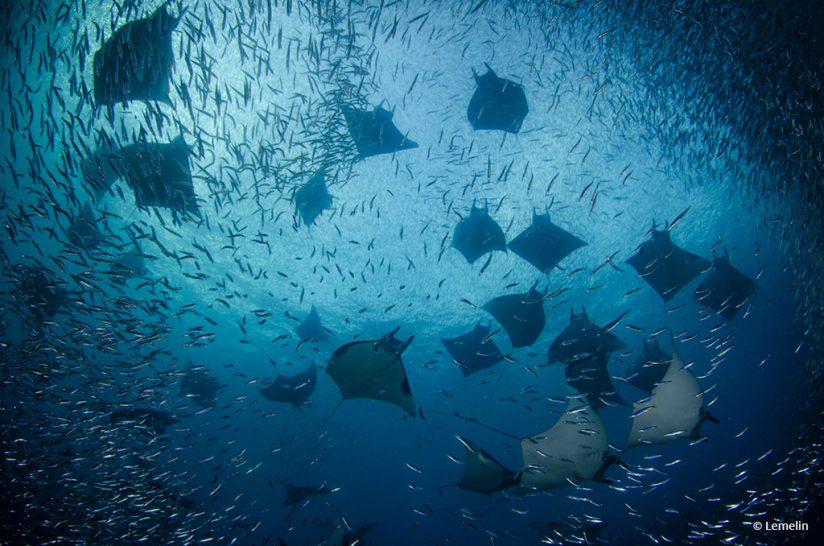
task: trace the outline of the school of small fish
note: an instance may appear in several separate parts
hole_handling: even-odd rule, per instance
[[[0,67],[0,219],[0,486],[0,544],[493,544],[770,544],[814,537],[823,483],[820,349],[824,347],[824,277],[821,273],[824,193],[824,49],[817,31],[824,5],[771,3],[663,2],[435,0],[26,0],[0,5],[3,52]],[[797,521],[811,528],[780,536],[759,530],[757,523]]]

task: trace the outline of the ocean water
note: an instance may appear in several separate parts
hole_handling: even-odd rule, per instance
[[[281,2],[80,2],[3,4],[0,125],[2,234],[0,308],[0,426],[3,544],[731,544],[812,543],[820,531],[822,286],[821,265],[822,10],[815,2],[727,4],[708,2]],[[543,273],[511,248],[495,250],[470,263],[453,244],[455,230],[475,206],[485,206],[509,244],[541,214],[585,243]],[[577,393],[566,381],[570,363],[550,363],[549,348],[582,309],[595,326],[583,354],[612,378],[606,389]],[[474,129],[470,103],[489,69],[501,79],[498,95],[522,88],[529,110],[498,129]],[[649,282],[671,266],[673,248],[646,260],[643,276],[628,262],[657,229],[705,263],[664,299]],[[633,386],[633,371],[649,338],[679,356],[699,393],[659,377],[651,394]],[[731,318],[695,299],[696,288],[712,274],[711,259],[724,257],[755,284],[744,299],[724,301]],[[487,301],[536,288],[546,319],[536,340],[513,347],[512,337],[532,323],[521,308],[509,324],[483,309]],[[503,356],[492,366],[466,376],[442,341],[470,332],[480,322]],[[520,442],[581,414],[565,412],[568,402],[590,404],[601,420],[544,445],[546,465],[526,466]],[[482,449],[515,477],[490,495],[465,486],[466,444]],[[299,189],[321,172],[331,199],[316,198],[317,217],[305,214]],[[667,441],[627,447],[632,421],[645,416]],[[296,328],[315,307],[329,339],[302,339]],[[555,463],[573,469],[551,490],[525,488],[522,481],[552,475]],[[270,397],[260,390],[316,366],[317,378],[291,382]],[[582,467],[586,456],[608,463],[600,480]],[[607,449],[582,456],[592,437],[608,441]],[[474,114],[476,119],[507,110],[493,101]],[[408,348],[387,347],[385,336],[394,330]],[[610,333],[621,341],[611,352],[599,345]],[[180,138],[185,142],[171,158],[162,147]],[[794,522],[805,530],[770,530],[771,525]],[[381,154],[364,153],[370,131]],[[546,253],[558,245],[544,235],[538,240]],[[698,408],[714,417],[697,429]],[[689,266],[672,264],[671,283]]]

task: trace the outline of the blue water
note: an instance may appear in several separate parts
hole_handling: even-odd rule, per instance
[[[813,540],[820,470],[817,375],[821,325],[818,211],[821,116],[807,83],[820,81],[816,36],[794,31],[808,6],[765,23],[776,12],[699,3],[612,6],[598,1],[558,5],[494,2],[272,2],[170,4],[171,13],[186,11],[171,37],[174,59],[168,103],[136,100],[106,108],[92,100],[94,51],[123,24],[151,14],[161,3],[140,1],[129,11],[109,2],[33,3],[4,7],[0,133],[3,217],[1,347],[2,485],[7,494],[0,543],[341,544],[342,535],[371,525],[360,544],[510,544],[581,543],[584,522],[606,522],[598,540],[607,544],[715,543],[752,544]],[[610,485],[588,481],[525,497],[509,491],[488,496],[458,488],[465,450],[455,436],[469,437],[510,469],[522,468],[518,441],[448,414],[456,412],[522,438],[544,431],[560,417],[568,391],[562,365],[547,365],[548,347],[582,306],[599,326],[629,312],[613,331],[629,348],[613,354],[607,367],[624,401],[647,396],[624,381],[649,334],[666,327],[704,392],[704,404],[720,422],[702,424],[703,443],[685,439],[621,452],[631,425],[631,405],[600,408],[610,444],[623,463],[607,470]],[[101,131],[125,144],[186,139],[201,217],[180,219],[161,207],[138,207],[124,178],[97,200],[78,165],[98,147]],[[666,304],[627,263],[654,225],[661,229],[687,210],[670,232],[675,244],[707,259],[726,250],[734,267],[756,281],[756,291],[729,322],[693,300],[697,277]],[[402,357],[419,414],[414,417],[376,400],[346,400],[324,370],[334,350],[346,342],[378,339],[399,326],[399,338],[415,338]],[[469,264],[450,243],[456,223],[483,201],[510,241],[530,224],[533,212],[549,211],[554,222],[588,242],[545,276],[511,251]],[[493,338],[509,359],[466,378],[440,342],[493,319],[479,307],[496,296],[527,291],[535,283],[541,291],[566,290],[544,303],[547,325],[534,345],[513,349],[504,330]],[[517,134],[473,130],[465,112],[484,64],[524,87],[530,110]],[[418,148],[360,159],[339,110],[342,102],[392,110],[396,125]],[[52,320],[32,320],[16,265],[41,269],[69,295]],[[265,399],[257,391],[268,379],[299,372],[314,363],[320,368],[316,390],[301,408]],[[293,191],[324,167],[333,204],[309,227],[297,219]],[[180,392],[180,380],[190,364],[201,366],[222,385],[213,408],[203,408]],[[88,201],[106,241],[93,249],[78,249],[68,238],[70,222]],[[178,420],[161,432],[113,422],[117,405],[162,410]],[[105,272],[137,241],[146,257],[146,271],[120,284]],[[293,330],[314,304],[333,337],[328,343],[301,343]],[[774,25],[771,41],[789,60],[769,66],[751,34]],[[293,507],[282,505],[287,484],[335,489]],[[759,533],[753,522],[809,521],[810,532]],[[767,85],[768,73],[785,79],[786,97]],[[554,534],[535,530],[534,522],[552,522]]]

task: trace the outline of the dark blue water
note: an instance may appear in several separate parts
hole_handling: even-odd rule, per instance
[[[807,4],[763,5],[456,2],[270,2],[167,4],[154,3],[33,2],[3,7],[0,128],[3,223],[0,392],[3,504],[0,544],[587,544],[803,543],[818,536],[820,488],[821,205],[820,8]],[[618,458],[600,481],[576,475],[563,487],[534,492],[515,485],[489,495],[458,487],[468,453],[458,437],[470,440],[514,473],[547,471],[525,468],[520,440],[549,430],[562,416],[572,392],[561,364],[548,364],[549,347],[582,308],[599,329],[608,323],[625,347],[600,357],[623,404],[588,398],[604,422],[609,454]],[[649,336],[678,353],[700,386],[700,405],[717,420],[675,435],[674,441],[625,449],[634,414],[648,395],[629,381]],[[725,255],[755,286],[730,319],[693,297],[711,262],[666,301],[628,262],[655,229],[668,231],[674,245],[707,260]],[[510,248],[486,253],[470,264],[453,244],[455,228],[475,206],[485,206],[510,244],[541,212],[585,243],[543,273]],[[383,363],[405,369],[409,393],[397,383],[367,397],[348,396],[327,370],[347,342],[380,340],[394,329],[410,346]],[[537,340],[520,347],[483,306],[494,298],[535,287],[547,318]],[[487,68],[524,93],[529,112],[497,129],[472,127],[483,114],[468,107]],[[480,320],[506,358],[476,374],[464,375],[441,341],[469,332]],[[296,404],[264,397],[259,389],[314,366],[319,374]],[[295,329],[315,306],[330,339],[301,339]],[[329,194],[304,206],[299,188],[321,171]],[[758,524],[805,522],[808,531],[764,531]],[[415,412],[374,398],[409,396]],[[298,485],[311,493],[289,504],[287,492]],[[350,111],[364,111],[367,127],[353,124]],[[649,264],[660,271],[669,253]]]

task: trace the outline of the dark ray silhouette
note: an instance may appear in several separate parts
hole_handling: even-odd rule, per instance
[[[409,139],[400,132],[392,121],[393,113],[379,106],[373,111],[362,111],[346,105],[341,108],[350,133],[356,145],[360,159],[382,154],[387,154],[418,147],[417,143]]]
[[[566,365],[565,374],[568,385],[578,392],[586,396],[592,406],[597,408],[607,403],[624,403],[617,391],[607,370],[610,355],[613,351],[625,349],[626,345],[616,336],[590,321],[585,309],[579,315],[570,310],[570,323],[552,343],[547,357],[550,364],[560,362]]]
[[[460,252],[470,264],[488,252],[497,251],[506,251],[506,241],[504,233],[498,224],[489,216],[487,207],[476,207],[473,203],[470,215],[464,218],[457,224],[454,232],[452,246]]]
[[[332,203],[332,197],[328,191],[325,180],[325,176],[322,172],[318,172],[311,177],[305,184],[295,191],[294,196],[294,201],[296,206],[296,210],[302,219],[303,223],[308,226],[314,225],[316,218],[325,210],[331,207]]]
[[[39,327],[45,321],[53,319],[57,312],[66,305],[68,293],[62,286],[43,271],[33,267],[24,265],[17,265],[14,269],[17,280],[16,296],[26,307],[34,324]]]
[[[484,326],[479,322],[472,331],[454,338],[442,338],[442,342],[465,376],[469,375],[492,366],[503,359],[503,355],[492,339],[490,325]]]
[[[217,379],[208,373],[207,369],[202,366],[196,366],[190,365],[181,378],[180,383],[180,390],[181,394],[189,398],[202,407],[215,407],[217,394],[224,388]]]
[[[608,357],[611,352],[626,349],[626,345],[616,336],[590,321],[585,309],[578,315],[570,308],[570,322],[566,327],[551,344],[548,355],[549,364],[560,362],[573,365],[576,361],[604,354]]]
[[[171,35],[181,18],[170,15],[164,4],[150,16],[127,23],[115,31],[94,55],[94,99],[98,104],[106,105],[133,100],[151,100],[169,103],[168,84],[174,62]]]
[[[309,314],[305,320],[294,329],[302,342],[324,342],[329,340],[332,336],[322,325],[319,315],[314,305],[313,305]]]
[[[280,375],[270,384],[259,389],[260,394],[267,399],[278,402],[289,403],[298,408],[305,404],[314,391],[317,383],[317,366],[313,363],[304,371],[294,375]]]
[[[486,303],[482,308],[491,314],[506,331],[513,347],[516,348],[531,345],[537,340],[544,328],[546,319],[543,307],[543,295],[532,287],[529,292],[524,293],[501,296]]]
[[[99,151],[83,162],[84,178],[99,196],[106,192],[117,178],[124,178],[134,193],[136,205],[140,207],[165,207],[176,213],[191,214],[199,217],[199,209],[194,189],[189,160],[190,151],[182,137],[178,137],[170,143],[141,143],[128,145],[119,150]]]
[[[653,230],[650,239],[642,244],[637,253],[627,261],[641,276],[662,298],[665,302],[670,300],[676,293],[693,280],[697,276],[709,267],[710,262],[673,244],[668,230]]]
[[[607,369],[609,359],[606,353],[596,353],[585,358],[581,358],[565,366],[565,376],[567,384],[573,389],[585,396],[592,407],[597,409],[606,404],[612,405],[627,404],[619,394]]]
[[[567,256],[575,250],[587,244],[583,241],[551,222],[549,213],[540,215],[533,213],[532,224],[509,243],[509,248],[515,253],[530,263],[543,273],[547,273],[554,268]]]
[[[511,133],[518,133],[528,112],[528,106],[523,87],[519,84],[507,79],[499,78],[490,67],[486,64],[487,72],[480,76],[472,70],[477,86],[468,106],[467,113],[468,119],[474,130],[499,130]]]
[[[517,484],[521,475],[508,469],[485,451],[466,438],[458,437],[459,441],[465,446],[465,458],[462,478],[457,484],[459,488],[489,495],[509,488]]]
[[[709,272],[699,285],[694,294],[695,300],[707,307],[714,310],[723,316],[728,321],[733,319],[739,310],[755,290],[755,282],[731,265],[725,250],[725,255],[720,257],[714,257],[712,267]]]
[[[648,338],[644,340],[643,354],[637,363],[628,370],[627,381],[632,385],[650,394],[653,389],[661,380],[669,367],[670,363],[672,359],[672,355],[663,351],[660,347],[656,338]]]
[[[68,238],[71,243],[77,247],[87,249],[93,249],[102,243],[106,239],[99,228],[92,209],[89,203],[85,203],[82,208],[80,213],[74,218],[68,232]]]
[[[283,506],[294,506],[314,497],[326,495],[333,493],[333,489],[323,486],[299,486],[289,482],[286,486],[286,496],[283,502]]]

